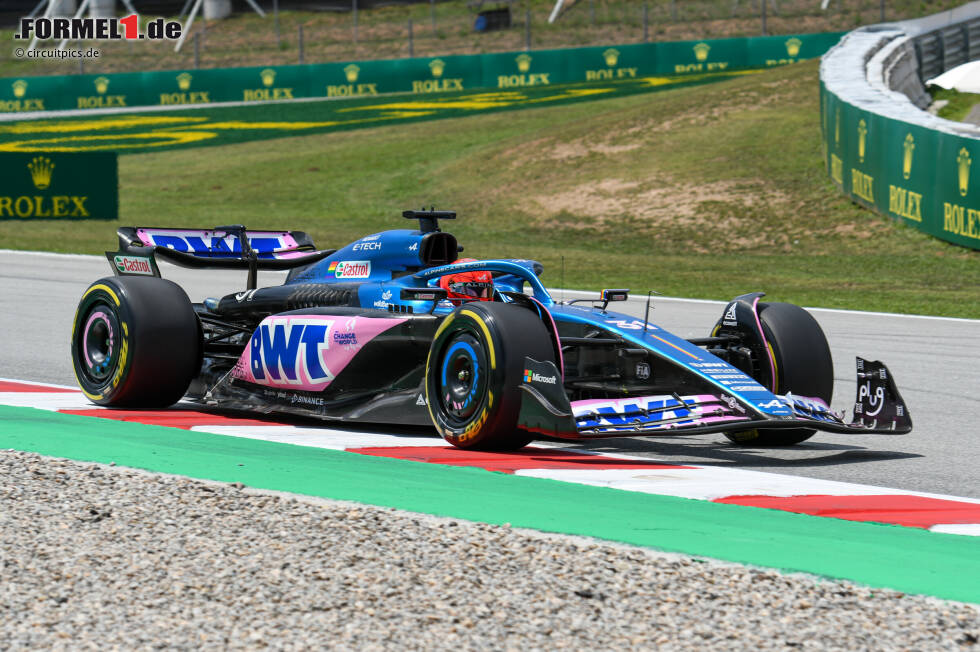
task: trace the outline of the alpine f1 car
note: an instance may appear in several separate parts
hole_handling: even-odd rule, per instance
[[[683,339],[643,319],[609,310],[609,304],[628,299],[628,290],[603,290],[596,300],[554,301],[539,278],[543,266],[533,260],[461,260],[458,239],[439,228],[439,221],[455,218],[453,211],[405,211],[420,227],[370,234],[338,250],[317,250],[305,232],[246,231],[240,224],[212,229],[119,228],[119,251],[106,253],[116,275],[95,281],[83,295],[74,320],[70,346],[78,382],[89,399],[103,406],[162,407],[183,399],[218,408],[358,422],[432,425],[453,446],[477,449],[518,449],[539,436],[567,439],[721,433],[737,444],[786,445],[802,442],[816,432],[902,434],[911,431],[911,417],[886,366],[857,358],[858,391],[851,420],[830,410],[834,370],[825,334],[810,314],[793,304],[761,302],[762,292],[739,296],[729,303],[707,337]],[[157,259],[194,268],[232,268],[248,271],[245,290],[193,304],[178,285],[160,277]],[[284,285],[256,288],[258,270],[289,270]]]

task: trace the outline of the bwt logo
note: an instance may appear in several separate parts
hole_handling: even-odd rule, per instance
[[[150,242],[156,246],[169,248],[176,251],[214,257],[241,257],[241,247],[238,238],[233,236],[227,237],[211,236],[207,242],[203,236],[189,235],[161,234],[148,234]],[[276,237],[249,237],[249,246],[257,253],[260,258],[273,258],[275,251],[288,248],[282,238]]]
[[[250,345],[252,376],[260,383],[278,385],[297,385],[330,382],[334,377],[323,361],[323,353],[329,349],[329,334],[333,321],[305,319],[270,318],[262,322],[251,338]]]

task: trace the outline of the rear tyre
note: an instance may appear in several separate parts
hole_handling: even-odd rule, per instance
[[[766,338],[770,345],[775,364],[775,379],[769,389],[777,394],[793,393],[800,396],[821,398],[829,405],[833,391],[833,363],[826,337],[816,320],[804,309],[790,303],[760,303],[758,307],[760,322]],[[793,429],[759,429],[734,433],[726,433],[726,437],[736,444],[748,446],[785,446],[797,444],[810,438],[817,431],[807,428]],[[756,379],[765,384],[766,379]],[[768,378],[768,370],[763,374]]]
[[[517,450],[533,441],[533,434],[517,427],[523,391],[519,390],[523,382],[525,355],[539,361],[555,361],[554,350],[546,328],[535,313],[525,308],[501,303],[470,302],[457,309],[441,325],[431,346],[426,367],[426,397],[432,421],[443,438],[456,447],[480,450]]]
[[[156,408],[172,405],[183,396],[201,364],[201,339],[198,319],[185,292],[173,282],[158,278],[124,277],[103,278],[92,284],[81,298],[73,323],[71,347],[74,370],[80,387],[89,399],[100,405]]]

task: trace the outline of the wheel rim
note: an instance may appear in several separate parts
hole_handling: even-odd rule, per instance
[[[95,384],[100,385],[110,378],[118,365],[118,354],[120,330],[115,313],[106,305],[101,303],[93,307],[85,320],[85,324],[82,330],[80,346],[81,354],[80,358],[82,369],[87,377]]]
[[[481,343],[469,333],[461,333],[449,342],[442,357],[442,363],[438,381],[438,394],[441,411],[452,425],[461,425],[470,421],[482,403],[486,388],[486,360]]]

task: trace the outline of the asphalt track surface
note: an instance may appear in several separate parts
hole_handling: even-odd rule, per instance
[[[912,433],[904,436],[816,434],[812,440],[791,448],[735,448],[722,435],[620,438],[571,445],[588,449],[647,456],[679,464],[704,464],[725,468],[750,469],[901,489],[980,498],[980,480],[975,463],[980,457],[980,433],[976,416],[980,409],[980,357],[974,348],[980,334],[980,321],[815,309],[811,311],[826,333],[834,355],[836,384],[833,408],[850,410],[855,390],[854,356],[883,360],[891,368],[916,424]],[[69,334],[76,303],[87,286],[98,278],[111,275],[107,260],[99,257],[0,251],[0,377],[75,385],[69,354]],[[655,298],[649,320],[684,337],[705,336],[723,310],[724,302]],[[235,272],[195,271],[162,265],[163,275],[181,284],[194,302],[243,289],[244,274]],[[643,317],[646,299],[635,298],[617,306],[624,313]],[[260,273],[260,286],[281,283],[281,273]],[[578,298],[594,294],[554,291],[556,300]]]

